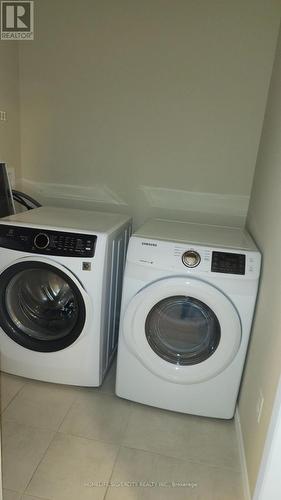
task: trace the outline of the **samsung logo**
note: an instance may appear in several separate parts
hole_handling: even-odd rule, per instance
[[[147,246],[157,247],[157,244],[156,243],[142,242],[142,245]]]

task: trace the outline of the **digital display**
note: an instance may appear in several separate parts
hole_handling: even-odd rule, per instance
[[[212,258],[211,271],[220,273],[235,274],[244,275],[245,273],[246,258],[245,254],[240,254],[224,252],[220,252],[214,251],[212,254]]]

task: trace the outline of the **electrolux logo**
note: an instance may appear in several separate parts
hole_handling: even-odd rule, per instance
[[[1,40],[34,40],[34,1],[1,1]]]

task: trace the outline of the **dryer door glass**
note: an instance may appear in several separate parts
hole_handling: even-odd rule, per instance
[[[85,319],[85,308],[83,299],[79,290],[69,276],[53,266],[38,262],[13,265],[1,277],[1,288],[5,287],[1,307],[2,326],[8,335],[25,347],[36,350],[47,351],[59,350],[69,345],[80,335]]]
[[[194,365],[204,361],[212,355],[219,345],[221,333],[220,325],[216,315],[206,304],[197,299],[192,297],[179,295],[166,298],[157,303],[150,311],[145,322],[145,331],[147,340],[150,346],[156,354],[165,360],[171,363],[181,365]]]

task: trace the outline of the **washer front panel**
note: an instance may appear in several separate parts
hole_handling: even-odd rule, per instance
[[[138,292],[133,298],[125,311],[123,321],[123,333],[125,341],[129,349],[146,368],[162,379],[181,384],[200,382],[212,378],[222,371],[231,363],[239,349],[241,338],[241,321],[233,303],[220,291],[205,281],[180,276],[162,279],[147,286]]]

